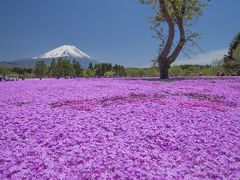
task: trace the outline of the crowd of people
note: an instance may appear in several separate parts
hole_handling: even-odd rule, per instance
[[[18,81],[19,79],[24,80],[25,79],[23,75],[20,76],[16,75],[10,75],[8,76],[0,75],[0,81]]]

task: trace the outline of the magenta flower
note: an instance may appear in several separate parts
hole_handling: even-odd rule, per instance
[[[117,179],[121,178],[140,179],[240,179],[240,78],[228,79],[220,79],[214,78],[207,80],[202,77],[197,80],[189,80],[166,82],[139,80],[111,79],[41,80],[31,80],[0,83],[0,179]]]

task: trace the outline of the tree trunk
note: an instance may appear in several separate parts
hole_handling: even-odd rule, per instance
[[[169,76],[168,71],[170,67],[170,64],[166,61],[163,61],[159,62],[160,66],[159,65],[160,75],[160,79],[169,79]]]
[[[170,66],[176,59],[180,53],[186,41],[184,25],[184,21],[183,20],[185,12],[185,5],[187,4],[185,0],[183,1],[183,5],[182,9],[178,9],[175,1],[169,1],[171,4],[173,9],[176,13],[176,15],[173,15],[169,14],[168,9],[166,5],[168,0],[159,0],[160,10],[161,13],[168,26],[168,34],[167,39],[164,43],[163,47],[159,55],[158,62],[159,62],[160,76],[161,79],[169,79],[168,72]],[[176,46],[176,47],[173,48],[174,43],[175,31],[175,23],[178,27],[179,33],[179,40]],[[179,12],[180,14],[177,13]]]

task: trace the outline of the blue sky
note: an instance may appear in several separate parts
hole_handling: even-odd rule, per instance
[[[138,4],[138,0],[0,0],[0,20],[1,24],[0,31],[0,60],[9,60],[17,58],[34,57],[62,45],[67,44],[74,45],[95,59],[101,61],[109,61],[127,66],[133,66],[142,67],[150,65],[152,59],[157,55],[158,43],[157,39],[152,38],[153,33],[149,28],[150,24],[148,20],[148,16],[152,15],[153,11],[150,6]],[[205,10],[204,15],[193,29],[203,34],[202,38],[198,41],[200,46],[204,51],[204,55],[191,56],[191,59],[187,59],[182,56],[179,57],[178,63],[184,62],[205,63],[214,59],[218,58],[224,54],[230,42],[235,34],[240,31],[239,10],[240,4],[240,0],[213,0]]]

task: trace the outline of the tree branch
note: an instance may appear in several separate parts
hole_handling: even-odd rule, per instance
[[[185,0],[184,0],[182,9],[181,10],[181,15],[177,14],[176,15],[176,24],[177,24],[180,35],[180,38],[178,42],[176,47],[172,53],[169,58],[170,59],[170,63],[173,63],[176,59],[180,53],[184,46],[185,42],[186,44],[185,28],[184,30],[183,20],[185,12]],[[174,11],[176,12],[180,12],[179,11],[176,6],[174,2],[172,0],[171,3]]]
[[[166,21],[168,25],[168,37],[165,45],[158,58],[158,60],[159,62],[165,58],[163,57],[167,57],[171,50],[172,45],[174,40],[174,34],[175,28],[173,20],[169,14],[166,7],[165,0],[159,0],[160,9],[164,18]]]

